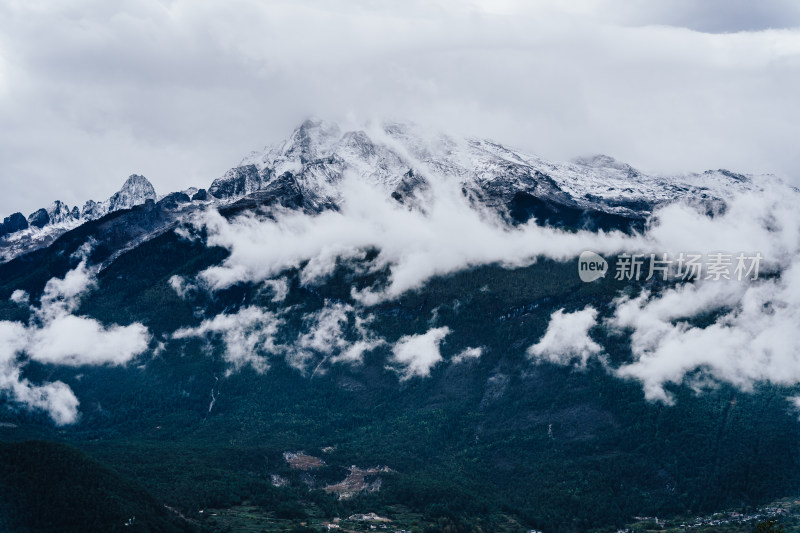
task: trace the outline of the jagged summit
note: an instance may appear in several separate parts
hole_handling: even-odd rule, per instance
[[[651,176],[607,155],[594,155],[567,162],[555,162],[484,139],[462,139],[425,130],[416,125],[396,122],[373,123],[359,129],[348,129],[318,118],[303,121],[285,140],[252,153],[205,189],[191,189],[158,197],[152,184],[143,175],[130,175],[119,191],[103,202],[88,200],[80,210],[58,201],[25,217],[20,212],[5,218],[0,227],[0,260],[8,259],[47,244],[63,233],[87,221],[153,201],[172,223],[184,213],[212,204],[221,208],[244,209],[274,203],[315,213],[338,205],[342,198],[342,179],[348,175],[384,189],[387,196],[405,205],[414,204],[417,193],[428,188],[433,179],[448,181],[462,191],[471,202],[494,210],[516,221],[534,217],[546,224],[554,219],[589,228],[615,229],[631,220],[643,221],[657,205],[677,200],[715,202],[736,192],[756,188],[753,178],[720,169],[679,176]],[[596,222],[608,216],[625,219],[608,227]]]
[[[57,224],[70,221],[71,220],[77,219],[81,216],[77,207],[71,208],[66,204],[57,199],[46,211],[47,211],[49,222],[53,224]]]
[[[120,190],[103,202],[88,200],[80,210],[76,205],[72,207],[59,200],[55,200],[49,207],[36,210],[25,218],[20,212],[6,217],[0,227],[0,237],[26,243],[48,242],[65,231],[90,220],[94,220],[112,212],[133,207],[144,203],[148,200],[156,200],[155,188],[144,176],[133,174],[127,178]]]
[[[148,200],[155,200],[157,197],[156,192],[153,186],[144,176],[136,174],[132,174],[126,180],[120,190],[113,195],[107,200],[103,202],[97,202],[90,200],[85,203],[81,213],[81,217],[86,220],[92,220],[103,216],[108,213],[123,209],[127,209],[144,203]]]
[[[354,174],[371,183],[383,186],[391,194],[410,187],[409,178],[417,184],[434,175],[455,181],[468,191],[505,202],[519,192],[621,215],[645,215],[656,205],[682,198],[703,197],[725,198],[731,191],[751,187],[752,181],[721,171],[667,177],[648,175],[607,155],[595,155],[576,159],[570,162],[554,162],[483,139],[458,139],[445,135],[429,133],[414,125],[392,122],[374,125],[358,130],[345,130],[335,124],[316,119],[305,120],[285,141],[248,155],[240,164],[213,182],[208,193],[219,199],[228,199],[263,189],[280,177],[290,175],[295,179],[305,198],[320,205],[335,202],[339,195],[339,183],[345,174]]]
[[[156,200],[156,193],[152,184],[143,175],[132,174],[127,179],[120,190],[116,193],[108,200],[109,204],[108,208],[109,212],[121,209],[126,209],[144,203],[149,199]]]

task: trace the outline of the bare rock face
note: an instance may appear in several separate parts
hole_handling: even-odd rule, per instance
[[[27,220],[29,227],[42,228],[50,222],[49,216],[47,210],[43,208],[41,208],[36,211],[30,214]]]
[[[84,205],[81,211],[81,217],[86,220],[93,220],[101,217],[104,213],[104,207],[102,203],[99,203],[93,200],[88,200]]]
[[[0,238],[8,234],[14,233],[28,228],[29,227],[27,219],[19,212],[18,212],[4,218],[3,222],[0,226]]]
[[[76,208],[72,209],[66,204],[59,200],[56,200],[47,210],[50,224],[58,224],[79,219],[79,216],[74,216],[77,212]]]
[[[194,193],[191,198],[192,201],[204,201],[208,200],[208,194],[206,190],[201,188]]]
[[[233,168],[228,171],[221,177],[213,181],[207,192],[217,198],[228,198],[245,195],[256,191],[264,187],[271,180],[272,176],[270,171],[266,169],[263,173],[254,165],[251,164]]]

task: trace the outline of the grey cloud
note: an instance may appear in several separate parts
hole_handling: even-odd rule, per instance
[[[674,172],[724,167],[747,172],[774,172],[795,178],[800,164],[793,145],[800,122],[796,99],[800,34],[795,29],[716,35],[651,24],[669,24],[718,31],[795,25],[796,9],[786,2],[753,3],[747,9],[742,2],[658,2],[625,7],[626,3],[501,2],[375,3],[274,3],[183,1],[116,4],[87,0],[79,5],[7,3],[0,7],[0,175],[4,189],[0,213],[29,212],[59,197],[71,205],[112,194],[126,175],[138,171],[152,180],[159,192],[206,185],[254,148],[282,139],[305,115],[312,114],[347,122],[387,116],[423,123],[461,135],[487,136],[549,158],[562,159],[585,153],[607,152],[644,170]]]
[[[755,2],[744,0],[670,0],[650,1],[638,0],[631,2],[617,2],[618,7],[623,11],[628,11],[631,21],[641,24],[662,24],[680,26],[703,32],[720,33],[788,28],[797,28],[800,24],[800,5],[791,0],[771,0]]]

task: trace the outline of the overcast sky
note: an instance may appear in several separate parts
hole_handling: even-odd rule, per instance
[[[19,210],[27,214],[57,198],[72,204],[109,197],[132,172],[146,175],[160,194],[190,186],[204,187],[252,150],[284,139],[303,118],[312,115],[351,124],[377,118],[410,120],[458,135],[486,137],[553,159],[604,152],[646,171],[668,173],[721,167],[746,172],[773,172],[800,184],[800,3],[788,0],[597,0],[521,2],[508,0],[440,1],[303,1],[281,2],[180,0],[172,2],[137,2],[4,0],[0,12],[0,217]]]

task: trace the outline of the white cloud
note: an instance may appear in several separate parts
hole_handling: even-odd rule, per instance
[[[282,312],[275,313],[254,306],[246,307],[234,313],[224,313],[205,320],[198,327],[178,329],[171,337],[178,340],[192,338],[219,338],[224,344],[223,358],[230,364],[228,375],[249,365],[260,374],[269,370],[269,356],[282,356],[289,365],[305,374],[310,365],[314,363],[314,373],[326,371],[325,365],[338,363],[361,364],[364,354],[384,344],[384,340],[376,336],[367,326],[373,318],[371,314],[364,318],[352,305],[326,301],[322,309],[302,315],[303,329],[293,342],[281,343],[279,339],[286,322]]]
[[[68,272],[64,278],[53,278],[47,282],[39,306],[32,309],[32,317],[27,325],[18,322],[0,321],[0,392],[7,394],[13,401],[32,409],[46,410],[57,425],[70,424],[77,420],[79,402],[69,387],[61,381],[35,385],[21,375],[25,362],[18,355],[25,354],[33,361],[45,364],[72,366],[93,365],[123,365],[147,349],[150,337],[147,328],[137,323],[126,326],[114,325],[107,327],[92,318],[71,314],[77,309],[81,297],[95,285],[94,278],[84,261]],[[18,301],[27,301],[19,291],[14,291]]]
[[[787,400],[792,406],[795,410],[800,411],[800,396],[792,396],[787,398]]]
[[[305,348],[320,352],[329,354],[347,344],[346,340],[342,338],[343,328],[348,323],[348,313],[353,310],[352,306],[340,303],[335,303],[331,305],[326,305],[316,313],[306,315],[305,320],[313,323],[312,329],[298,338],[297,345],[301,348]]]
[[[17,358],[18,354],[26,349],[28,332],[22,323],[3,321],[0,324],[0,394],[8,397],[11,402],[21,404],[30,409],[39,409],[47,411],[56,424],[60,425],[72,423],[77,420],[79,402],[68,386],[61,382],[53,382],[42,385],[35,385],[21,376],[21,364]]]
[[[226,346],[223,355],[225,361],[231,365],[228,374],[250,365],[257,373],[264,373],[269,369],[268,355],[282,352],[284,348],[276,343],[276,336],[283,320],[271,312],[250,306],[231,314],[220,314],[210,319],[205,320],[197,327],[179,329],[173,333],[173,338],[180,339],[211,336],[220,338]]]
[[[224,262],[201,273],[200,278],[212,288],[223,288],[242,281],[263,281],[287,268],[308,265],[300,274],[305,283],[315,283],[333,271],[338,259],[363,258],[365,249],[378,249],[378,256],[362,268],[389,271],[388,285],[352,294],[367,306],[420,287],[430,278],[478,265],[496,263],[509,267],[526,266],[541,256],[562,260],[573,258],[587,248],[606,254],[621,251],[677,255],[681,252],[761,253],[761,282],[713,282],[682,285],[658,295],[645,293],[634,299],[617,301],[613,326],[631,333],[634,361],[616,370],[617,375],[642,381],[648,398],[670,401],[664,385],[679,382],[698,371],[747,389],[760,379],[788,385],[800,380],[793,363],[799,345],[790,332],[800,292],[793,278],[800,255],[800,213],[796,208],[800,193],[776,182],[763,181],[759,189],[729,197],[725,209],[711,217],[687,204],[676,203],[657,210],[644,235],[573,233],[542,227],[532,222],[517,228],[506,227],[490,214],[471,208],[457,190],[450,189],[444,179],[432,178],[433,191],[418,209],[410,210],[387,200],[385,192],[347,181],[343,187],[343,208],[315,216],[285,211],[263,220],[250,216],[229,221],[211,212],[202,222],[208,230],[209,244],[228,248],[232,253]],[[577,360],[578,365],[585,365],[588,357],[602,350],[586,333],[597,316],[592,308],[578,313],[554,315],[547,333],[529,352],[533,358],[561,363]],[[718,323],[704,328],[687,326],[688,319],[707,312],[722,313]]]
[[[340,362],[355,363],[359,363],[363,362],[363,357],[365,353],[373,350],[385,344],[385,340],[377,336],[367,327],[374,319],[374,315],[361,316],[358,312],[354,312],[353,317],[354,321],[353,326],[355,332],[357,336],[357,340],[345,348],[331,359],[332,363]]]
[[[386,343],[384,339],[372,337],[359,339],[348,345],[337,354],[330,359],[330,363],[344,362],[358,364],[362,363],[365,354]]]
[[[631,345],[634,361],[615,370],[618,376],[641,381],[648,399],[666,402],[673,401],[665,385],[683,383],[687,376],[695,373],[748,390],[757,382],[766,381],[782,385],[792,385],[800,382],[800,341],[795,333],[800,316],[800,214],[797,210],[798,193],[786,190],[771,190],[761,193],[735,198],[724,215],[709,220],[677,206],[663,210],[659,225],[649,235],[667,249],[720,250],[759,252],[765,257],[760,280],[700,281],[681,285],[658,294],[644,292],[634,298],[621,298],[615,302],[615,314],[608,324],[631,335]],[[693,325],[691,319],[702,314],[715,320],[709,326]],[[773,275],[765,277],[764,269]]]
[[[585,368],[589,358],[601,352],[603,348],[589,336],[589,330],[597,324],[597,310],[591,307],[587,307],[582,310],[566,314],[562,308],[552,314],[546,332],[539,342],[529,347],[527,351],[529,357],[539,362],[544,361],[561,365],[568,365],[576,361],[576,367]]]
[[[169,278],[168,282],[170,286],[176,293],[181,299],[185,299],[188,293],[196,288],[193,284],[187,282],[185,278],[178,275],[174,275]]]
[[[352,306],[340,303],[325,306],[315,313],[307,314],[304,318],[304,322],[309,326],[309,330],[299,336],[295,344],[295,349],[288,359],[291,365],[303,371],[307,364],[313,357],[315,352],[329,357],[334,351],[340,351],[347,347],[349,343],[343,336],[343,328],[348,324],[348,313],[352,311]]]
[[[648,231],[633,247],[658,253],[668,252],[673,259],[681,252],[761,253],[760,280],[702,280],[679,284],[658,294],[646,289],[635,297],[623,296],[613,302],[614,314],[606,325],[631,337],[632,361],[610,370],[617,376],[641,382],[647,399],[669,403],[673,401],[667,385],[689,384],[695,387],[723,381],[748,391],[758,381],[790,386],[800,382],[800,344],[793,325],[800,321],[800,214],[797,210],[798,192],[773,184],[766,184],[766,189],[729,198],[725,212],[709,217],[686,205],[673,204],[657,212]],[[582,367],[589,357],[601,351],[601,347],[588,336],[588,330],[596,324],[597,312],[588,308],[575,314],[554,313],[545,336],[527,351],[531,357],[565,365],[576,359]],[[692,322],[699,317],[705,317],[702,324]]]
[[[19,289],[13,291],[9,299],[13,302],[19,305],[23,305],[27,306],[29,303],[29,295],[26,291]]]
[[[380,253],[369,266],[374,270],[390,268],[389,286],[382,290],[370,290],[354,293],[354,297],[369,305],[419,287],[432,276],[448,274],[464,268],[495,262],[510,266],[523,266],[534,262],[538,255],[565,260],[588,248],[604,252],[611,252],[635,245],[636,241],[620,233],[599,234],[583,231],[573,233],[535,225],[535,220],[517,228],[510,228],[491,212],[478,210],[469,205],[457,185],[431,175],[434,192],[421,210],[410,210],[396,203],[381,189],[372,187],[356,179],[346,178],[342,186],[342,208],[337,211],[327,211],[315,216],[293,211],[278,211],[273,218],[260,219],[251,214],[229,221],[214,211],[208,211],[196,223],[208,229],[208,246],[220,246],[230,250],[230,255],[220,264],[200,272],[199,279],[215,290],[246,281],[261,282],[307,260],[300,278],[306,283],[314,283],[333,272],[338,259],[363,258],[365,249],[376,248]]]
[[[451,331],[448,327],[431,328],[424,334],[402,336],[392,348],[393,356],[392,361],[399,366],[398,370],[402,380],[407,380],[413,377],[428,377],[433,367],[443,360],[440,351],[440,345],[442,341]]]
[[[54,318],[39,328],[33,329],[30,333],[30,343],[27,347],[27,352],[33,360],[43,363],[70,366],[113,364],[122,366],[147,349],[150,337],[147,328],[138,322],[127,326],[114,325],[107,327],[93,319],[72,315],[63,315]]]
[[[754,186],[764,188],[729,196],[725,211],[712,218],[694,207],[678,202],[657,209],[644,236],[628,236],[621,233],[570,232],[537,225],[535,219],[517,227],[509,227],[494,212],[473,207],[463,195],[454,176],[442,176],[433,168],[424,168],[432,189],[419,200],[419,208],[410,209],[392,200],[387,191],[348,174],[341,184],[341,208],[312,216],[293,210],[276,210],[268,219],[249,214],[230,220],[210,209],[195,220],[194,224],[207,230],[209,245],[227,248],[231,254],[221,263],[198,274],[201,282],[216,291],[241,282],[263,282],[291,267],[298,268],[305,262],[300,274],[301,282],[313,285],[332,273],[339,260],[363,260],[367,249],[378,249],[379,255],[368,264],[371,271],[390,270],[388,285],[352,293],[360,302],[369,306],[420,287],[430,278],[478,265],[497,263],[511,268],[529,265],[541,256],[564,261],[590,249],[607,255],[619,252],[669,253],[675,257],[680,252],[727,250],[731,253],[760,251],[765,259],[763,269],[776,269],[793,256],[792,239],[800,239],[800,228],[790,200],[798,195],[784,184],[766,178]]]
[[[80,303],[81,297],[95,287],[95,281],[92,273],[86,265],[85,261],[81,261],[77,267],[67,272],[64,278],[52,278],[46,283],[41,299],[41,303],[37,315],[44,321],[75,311]]]
[[[373,320],[372,314],[363,318],[353,306],[338,302],[330,303],[326,302],[324,307],[318,311],[304,315],[304,322],[309,330],[300,335],[295,343],[294,350],[287,358],[291,365],[301,370],[317,355],[324,356],[316,366],[314,372],[324,371],[324,363],[342,363],[359,364],[363,362],[363,357],[366,352],[373,350],[385,343],[383,339],[374,335],[366,326]],[[347,326],[351,326],[355,340],[348,339],[346,333]]]
[[[81,297],[94,288],[96,283],[93,274],[83,260],[78,266],[67,273],[64,278],[51,278],[44,288],[39,308],[35,308],[28,332],[28,343],[25,349],[31,359],[42,363],[73,366],[110,364],[123,365],[147,349],[150,337],[146,327],[138,323],[125,326],[113,325],[108,328],[93,318],[71,314],[79,307]]]
[[[654,222],[646,235],[646,246],[658,252],[668,252],[673,255],[682,252],[699,251],[703,253],[711,253],[716,251],[760,253],[764,256],[766,267],[774,269],[788,266],[800,250],[800,215],[795,207],[800,195],[798,191],[776,182],[766,180],[757,184],[763,189],[734,195],[726,200],[727,207],[724,212],[712,218],[683,203],[674,203],[655,212]]]
[[[457,364],[471,360],[480,358],[483,352],[483,347],[470,347],[465,349],[461,352],[452,358],[451,361],[453,364]]]
[[[680,384],[690,372],[698,371],[714,379],[727,382],[749,391],[755,382],[766,381],[782,385],[792,385],[800,382],[800,344],[795,333],[800,314],[800,262],[796,262],[777,279],[755,283],[744,288],[727,286],[736,282],[725,283],[711,282],[687,285],[658,296],[643,295],[633,300],[624,300],[619,303],[612,325],[630,330],[634,361],[616,370],[617,376],[641,380],[648,399],[671,403],[672,397],[665,389],[666,383]],[[704,327],[691,325],[688,319],[703,311],[717,313],[718,317],[712,324]]]
[[[711,218],[678,203],[658,212],[655,223],[645,237],[649,247],[674,254],[681,251],[762,253],[760,280],[704,280],[681,284],[657,294],[645,291],[635,297],[622,297],[614,302],[615,312],[608,325],[630,335],[633,361],[612,370],[617,376],[641,382],[647,399],[670,403],[674,400],[668,389],[669,385],[725,382],[749,391],[755,383],[764,382],[788,386],[800,383],[800,341],[797,337],[795,324],[800,323],[800,213],[796,208],[800,193],[768,183],[765,190],[731,198],[724,213]],[[693,319],[705,318],[700,324]]]

